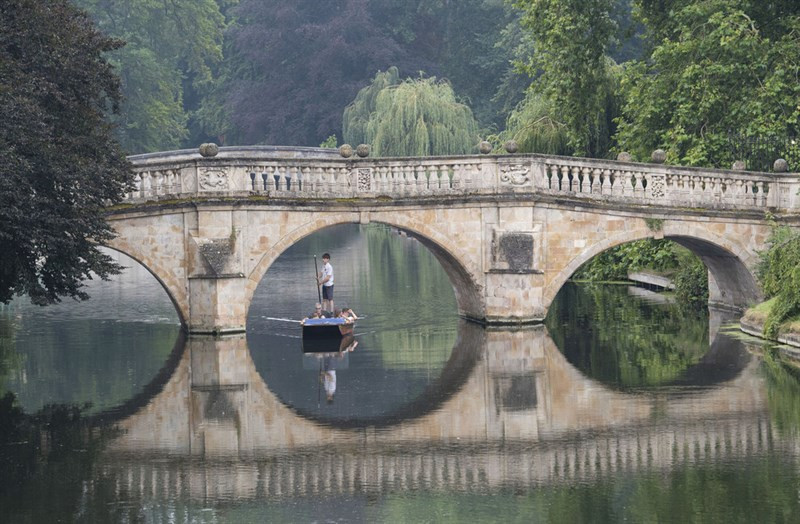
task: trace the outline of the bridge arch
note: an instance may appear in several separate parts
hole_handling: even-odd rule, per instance
[[[674,241],[690,250],[701,259],[709,271],[709,300],[710,304],[732,306],[743,309],[763,298],[754,274],[757,256],[732,239],[719,237],[706,228],[679,223],[675,224],[665,223],[663,229],[657,236]],[[613,235],[586,247],[580,254],[572,259],[550,282],[546,288],[543,297],[544,307],[548,308],[563,285],[583,264],[609,249],[626,243],[655,237],[654,232],[646,228],[636,228]]]
[[[156,261],[149,257],[140,253],[129,244],[120,240],[120,237],[116,237],[108,243],[103,245],[104,247],[123,254],[134,260],[149,272],[161,286],[166,293],[176,310],[182,327],[186,327],[189,316],[188,313],[188,305],[185,298],[185,293],[181,291],[181,287],[177,282],[171,283],[167,282],[162,276],[167,276],[171,274]]]
[[[464,261],[468,258],[461,253],[457,245],[444,235],[419,220],[395,213],[393,217],[383,215],[370,221],[385,224],[410,233],[432,253],[442,266],[452,285],[460,315],[473,320],[482,320],[485,316],[484,305],[481,296],[482,289],[476,277],[475,270],[471,270]],[[245,301],[249,310],[255,290],[270,267],[284,251],[305,237],[335,225],[351,223],[361,223],[360,212],[349,215],[338,214],[333,217],[318,217],[295,228],[267,249],[248,276]]]

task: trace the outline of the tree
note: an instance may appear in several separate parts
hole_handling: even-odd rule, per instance
[[[533,55],[519,65],[532,76],[538,75],[531,88],[551,103],[565,126],[573,154],[580,156],[604,157],[610,148],[610,138],[614,132],[612,119],[616,117],[615,66],[607,56],[616,28],[611,16],[616,0],[518,0],[513,4],[523,11],[522,25],[531,32],[534,44]]]
[[[787,6],[777,2],[774,7],[789,14],[779,19],[762,21],[758,18],[771,11],[761,4],[740,0],[670,1],[669,17],[662,10],[649,7],[660,3],[641,0],[639,7],[654,46],[650,59],[626,68],[622,83],[625,99],[617,139],[621,147],[640,159],[647,158],[653,149],[660,147],[667,151],[667,161],[675,164],[729,168],[734,159],[729,139],[731,133],[748,137],[785,139],[800,132],[800,82],[800,7],[791,12]]]
[[[120,270],[111,258],[98,250],[97,245],[111,238],[113,233],[103,215],[106,204],[119,202],[130,185],[130,167],[105,118],[109,112],[119,109],[120,81],[103,55],[118,48],[122,42],[108,38],[97,31],[88,17],[65,0],[5,0],[0,6],[0,253],[0,302],[8,303],[14,295],[27,294],[35,304],[58,302],[62,296],[86,298],[81,282],[95,274],[103,278]]]
[[[280,0],[243,0],[235,11],[236,23],[230,34],[234,58],[228,78],[227,102],[232,124],[232,141],[240,143],[259,143],[317,145],[334,131],[341,129],[342,110],[377,71],[395,65],[402,71],[410,72],[426,68],[431,64],[423,59],[414,59],[372,17],[368,0],[332,0],[324,3],[314,0],[298,0],[291,2]]]
[[[463,154],[473,151],[478,141],[478,126],[469,107],[457,101],[449,83],[431,78],[407,79],[398,83],[397,70],[391,67],[386,73],[378,73],[370,86],[361,90],[353,103],[345,111],[344,121],[345,139],[362,139],[371,145],[375,156],[415,156]]]
[[[196,139],[219,133],[219,129],[208,129],[212,112],[221,110],[210,103],[218,100],[210,96],[216,85],[217,68],[222,59],[223,32],[226,26],[222,8],[233,2],[228,0],[173,0],[169,2],[155,2],[148,0],[111,1],[107,0],[75,0],[76,4],[90,12],[101,30],[126,42],[125,46],[109,54],[109,59],[121,76],[124,99],[121,112],[116,120],[119,137],[124,147],[131,153],[149,152],[181,147],[192,136]],[[202,107],[204,112],[199,122],[195,114]]]

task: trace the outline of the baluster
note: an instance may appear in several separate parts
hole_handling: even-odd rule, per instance
[[[403,186],[402,190],[404,195],[412,194],[415,188],[416,184],[416,180],[414,176],[414,167],[410,165],[405,165],[403,171]]]
[[[134,180],[134,186],[133,195],[140,198],[144,198],[143,181],[143,174],[140,172],[135,173]]]
[[[146,198],[150,196],[151,180],[151,174],[148,170],[148,172],[142,172],[142,180],[141,193],[143,198]]]
[[[736,181],[736,186],[734,199],[734,203],[739,204],[746,204],[744,192],[744,182],[741,178]]]
[[[420,194],[424,193],[427,189],[427,185],[426,170],[425,166],[421,165],[416,166],[416,193]]]
[[[644,190],[645,190],[643,182],[644,180],[644,174],[640,172],[634,173],[634,178],[633,197],[644,198]]]
[[[256,173],[252,171],[249,174],[249,175],[251,182],[251,191],[255,191],[256,189],[256,183],[255,181],[256,177]]]
[[[155,196],[160,196],[162,192],[163,178],[163,173],[160,171],[156,171],[154,175],[154,179],[153,194]]]
[[[611,181],[610,176],[611,170],[606,168],[607,169],[598,170],[598,176],[600,179],[600,193],[603,195],[610,195],[612,192]]]
[[[580,166],[571,166],[570,170],[571,174],[571,185],[572,191],[578,193],[582,191],[581,169]]]
[[[598,168],[591,169],[591,194],[602,194],[602,177],[601,179],[602,170]]]
[[[560,172],[561,176],[559,180],[559,185],[558,189],[562,191],[571,191],[571,182],[569,174],[569,167],[563,164],[560,168]]]
[[[765,183],[762,181],[757,181],[756,184],[757,191],[756,200],[756,206],[762,207],[766,205]]]
[[[304,166],[299,170],[300,176],[298,187],[298,191],[305,193],[310,193],[313,189],[313,184],[311,180],[311,170],[308,166]]]
[[[549,175],[547,182],[547,188],[553,190],[560,190],[560,178],[559,169],[557,165],[552,164],[547,167]]]
[[[276,165],[271,168],[272,179],[273,179],[275,186],[275,190],[280,192],[286,190],[286,182],[280,167]]]
[[[448,169],[452,171],[451,189],[455,190],[459,190],[463,189],[463,182],[461,170],[461,165],[455,164]]]
[[[349,188],[348,185],[350,182],[349,176],[351,171],[345,167],[339,167],[337,175],[337,190],[341,193],[347,193]]]

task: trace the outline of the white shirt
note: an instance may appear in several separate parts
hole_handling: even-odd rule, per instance
[[[323,265],[322,276],[321,280],[324,280],[327,275],[330,278],[323,284],[325,287],[334,286],[334,275],[333,268],[329,262]]]

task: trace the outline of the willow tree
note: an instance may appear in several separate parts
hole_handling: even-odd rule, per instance
[[[398,69],[393,66],[383,72],[378,72],[370,85],[360,90],[353,101],[345,108],[343,116],[343,137],[345,143],[358,144],[367,142],[367,128],[371,115],[376,110],[377,97],[380,92],[387,87],[397,85],[401,82]]]
[[[410,79],[372,91],[379,83],[391,81],[391,76],[385,78],[385,73],[379,73],[372,85],[362,90],[358,106],[354,103],[345,114],[345,127],[351,132],[363,126],[365,143],[370,143],[376,156],[415,156],[463,154],[473,151],[478,141],[478,126],[471,109],[457,100],[450,84],[445,81],[437,81],[435,77]],[[358,108],[370,109],[369,99],[374,95],[374,109],[365,117],[365,110],[359,114]],[[365,125],[360,120],[365,118]]]
[[[533,91],[528,91],[525,98],[510,114],[507,120],[506,129],[499,137],[504,140],[511,139],[517,141],[519,152],[563,155],[569,155],[571,151],[566,124],[556,118],[554,105],[541,95]]]

